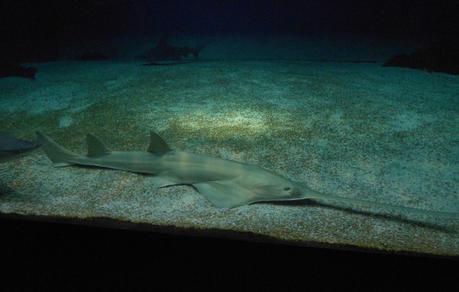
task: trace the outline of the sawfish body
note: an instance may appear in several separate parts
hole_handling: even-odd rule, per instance
[[[396,216],[405,217],[412,215],[432,215],[436,217],[458,220],[458,213],[453,213],[430,211],[419,209],[338,196],[314,191],[305,184],[294,182],[275,173],[257,166],[213,157],[172,150],[160,136],[151,131],[150,138],[150,145],[147,151],[110,151],[99,139],[92,135],[87,135],[88,151],[86,156],[76,154],[67,150],[42,133],[37,132],[38,140],[47,155],[55,166],[82,165],[122,170],[130,172],[152,175],[152,179],[156,181],[157,187],[166,187],[176,185],[191,185],[217,208],[232,208],[259,202],[291,201],[300,200],[312,200],[322,204],[343,208],[362,206],[366,209],[371,208],[381,208],[391,210]]]
[[[178,185],[192,185],[207,199],[215,206],[223,208],[231,208],[256,202],[263,201],[296,200],[304,199],[303,192],[298,184],[267,170],[257,166],[208,156],[173,150],[155,133],[151,133],[150,145],[147,151],[110,151],[93,135],[87,135],[88,152],[86,156],[76,154],[67,150],[42,133],[37,133],[39,142],[43,144],[43,148],[49,158],[53,161],[55,166],[81,165],[92,166],[121,170],[138,173],[153,175],[158,187]]]

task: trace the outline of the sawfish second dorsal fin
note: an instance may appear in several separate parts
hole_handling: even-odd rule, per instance
[[[108,149],[106,147],[97,137],[91,134],[87,134],[87,143],[88,151],[87,156],[90,157],[97,157],[104,156],[110,154],[111,151]]]
[[[148,152],[155,154],[163,154],[168,152],[172,150],[171,149],[163,139],[157,134],[152,131],[150,133],[150,143],[148,148]]]

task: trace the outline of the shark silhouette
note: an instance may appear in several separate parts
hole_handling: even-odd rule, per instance
[[[295,182],[263,168],[253,165],[207,156],[172,150],[164,140],[154,132],[150,132],[150,144],[147,151],[131,151],[125,152],[109,150],[98,138],[91,134],[87,135],[88,152],[86,156],[75,154],[65,149],[43,133],[37,132],[38,140],[46,154],[55,166],[83,165],[122,170],[130,172],[153,175],[152,179],[156,180],[156,184],[159,188],[177,185],[190,185],[215,206],[219,208],[232,208],[259,202],[280,202],[306,200],[311,200],[323,205],[329,205],[341,208],[346,205],[353,204],[369,207],[384,207],[403,212],[407,212],[424,215],[429,214],[441,217],[458,219],[458,214],[452,213],[431,211],[363,200],[343,197],[316,192],[304,184]]]
[[[0,133],[0,163],[8,161],[14,159],[19,158],[24,155],[41,146],[37,142],[29,141],[18,139],[3,133]]]
[[[25,67],[19,64],[20,63],[10,62],[0,62],[0,78],[7,77],[20,77],[32,80],[35,80],[35,76],[38,70],[34,67]]]
[[[163,34],[160,38],[158,42],[155,47],[149,50],[143,54],[144,58],[151,62],[162,61],[179,61],[185,58],[192,56],[197,60],[201,51],[206,45],[202,45],[197,47],[190,47],[182,46],[184,47],[175,46],[171,45],[168,41],[168,34]]]

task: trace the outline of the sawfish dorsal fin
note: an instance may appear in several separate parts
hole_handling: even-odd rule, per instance
[[[163,154],[168,152],[172,150],[171,149],[165,141],[157,134],[152,131],[150,133],[150,143],[147,151],[154,154]]]
[[[87,156],[90,157],[98,157],[107,155],[111,153],[111,151],[95,136],[91,134],[87,134],[87,145],[88,149]]]

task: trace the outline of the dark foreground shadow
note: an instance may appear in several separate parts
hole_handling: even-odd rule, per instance
[[[250,240],[237,240],[220,237],[196,236],[132,230],[124,230],[78,225],[7,219],[0,218],[0,228],[2,236],[2,282],[3,291],[153,291],[221,291],[224,284],[231,291],[306,291],[310,287],[319,287],[325,291],[335,291],[338,282],[340,291],[399,291],[406,287],[408,291],[423,291],[434,283],[438,291],[455,291],[453,287],[457,287],[457,259],[389,253],[362,252],[325,248],[268,243]],[[382,281],[381,269],[387,270]],[[151,287],[166,287],[156,289]]]

